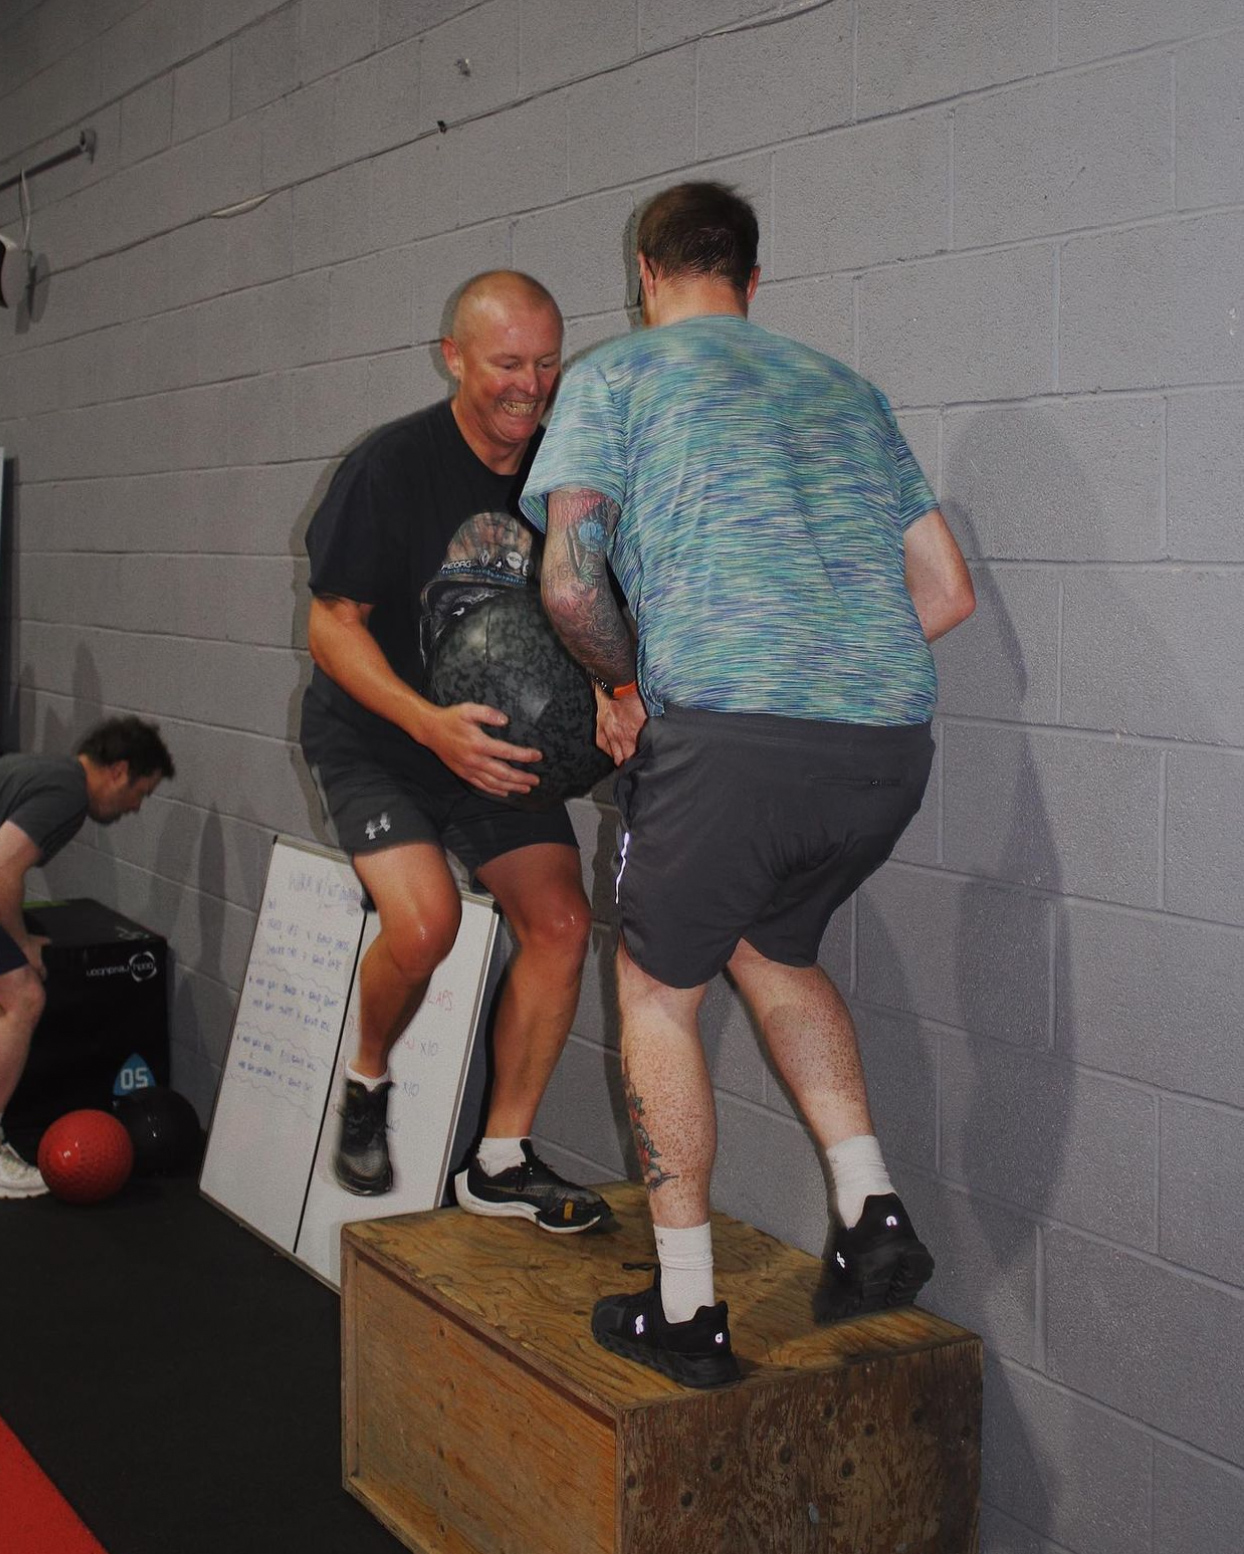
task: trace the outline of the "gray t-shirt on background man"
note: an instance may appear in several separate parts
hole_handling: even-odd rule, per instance
[[[21,829],[41,851],[40,863],[45,864],[76,835],[87,817],[88,796],[85,771],[76,757],[52,757],[15,753],[0,757],[0,824],[10,820]]]

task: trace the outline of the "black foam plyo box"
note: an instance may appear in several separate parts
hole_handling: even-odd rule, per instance
[[[157,1084],[169,1082],[168,1026],[169,981],[167,942],[162,936],[97,901],[85,897],[26,909],[27,930],[50,941],[43,947],[47,1000],[21,1081],[4,1112],[4,1132],[24,1154],[31,1154],[43,1129],[58,1116],[81,1107],[110,1108],[118,1071],[135,1052],[147,1063]]]

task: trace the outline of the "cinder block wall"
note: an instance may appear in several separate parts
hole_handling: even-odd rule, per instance
[[[778,6],[747,0],[6,0],[0,7],[0,178],[96,130],[98,153],[33,179],[34,241],[45,276],[33,305],[0,318],[0,442],[15,463],[7,595],[8,743],[62,750],[100,712],[130,708],[163,722],[181,773],[136,822],[85,834],[48,872],[47,889],[99,896],[168,933],[177,955],[175,1078],[206,1110],[225,1046],[272,832],[316,834],[293,739],[305,660],[302,532],[334,460],[366,428],[444,392],[433,349],[447,295],[471,271],[511,262],[544,278],[568,312],[572,353],[625,328],[624,227],[637,199],[691,172],[732,180],[758,203],[764,232],[757,320],[840,355],[886,387],[974,566],[979,615],[943,645],[939,754],[929,800],[898,855],[829,933],[823,958],[857,1008],[881,1130],[898,1182],[940,1260],[929,1302],[985,1335],[989,1350],[984,1547],[996,1554],[1228,1554],[1244,1521],[1244,630],[1244,19],[1237,0],[865,0]],[[712,990],[706,1025],[722,1125],[716,1203],[814,1251],[824,1236],[824,1188],[815,1156],[725,985]],[[600,1177],[628,1166],[608,973],[610,812],[584,802],[576,815],[601,926],[575,1035],[540,1119],[543,1142],[565,1164]],[[0,226],[20,226],[14,192],[0,196]]]

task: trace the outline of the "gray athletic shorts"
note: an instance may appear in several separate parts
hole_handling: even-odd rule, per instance
[[[616,778],[615,795],[621,819],[616,895],[627,952],[646,973],[671,988],[695,988],[722,970],[741,939],[776,963],[801,967],[813,965],[832,913],[885,861],[921,804],[935,748],[929,725],[878,727],[805,721],[773,716],[708,712],[667,706],[663,716],[648,719],[635,754]]]
[[[347,760],[328,758],[318,751],[310,766],[326,816],[334,830],[338,845],[351,857],[406,843],[434,842],[455,855],[471,876],[492,859],[526,846],[544,843],[578,845],[564,804],[540,811],[522,810],[485,796],[445,771],[445,781],[429,782],[425,774],[396,760],[370,760],[363,755]]]

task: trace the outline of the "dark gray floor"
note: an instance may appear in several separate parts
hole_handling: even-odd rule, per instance
[[[340,1484],[339,1302],[336,1295],[201,1198],[194,1180],[145,1179],[105,1204],[76,1208],[49,1198],[0,1202],[0,1413],[110,1554],[394,1554],[402,1548]]]

